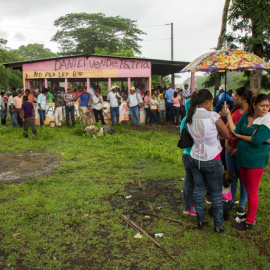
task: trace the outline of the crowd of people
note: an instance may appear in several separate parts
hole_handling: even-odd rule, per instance
[[[213,97],[210,91],[206,89],[196,90],[185,103],[187,115],[182,121],[180,131],[186,130],[191,136],[193,141],[184,151],[182,158],[186,173],[183,192],[184,204],[184,213],[197,217],[198,227],[202,228],[208,224],[205,213],[204,202],[205,190],[209,196],[206,201],[210,201],[212,205],[208,212],[214,219],[215,232],[220,233],[224,231],[223,220],[228,220],[230,212],[235,205],[239,203],[235,220],[231,225],[238,230],[250,230],[254,228],[258,204],[258,188],[269,157],[270,123],[270,97],[265,94],[254,95],[249,89],[242,87],[235,90],[234,95],[226,93],[222,90],[217,93],[217,98],[213,108]],[[240,203],[236,199],[238,179],[240,183]],[[248,209],[246,212],[246,203],[248,199]]]
[[[74,106],[75,102],[79,102],[79,109],[80,113],[87,113],[88,106],[92,106],[96,122],[100,121],[105,125],[102,108],[102,104],[104,100],[101,94],[100,86],[96,85],[90,88],[90,94],[85,86],[73,90],[71,86],[67,88],[67,92],[63,87],[56,91],[49,88],[38,89],[30,91],[29,89],[17,91],[13,86],[9,92],[2,91],[0,97],[0,105],[1,121],[2,125],[6,125],[6,116],[10,114],[13,127],[18,126],[27,126],[28,121],[24,121],[24,118],[30,116],[27,114],[23,116],[23,111],[22,106],[24,102],[24,95],[29,99],[26,101],[32,104],[36,103],[38,107],[38,112],[40,120],[40,125],[43,125],[46,118],[46,103],[55,103],[54,116],[56,126],[60,127],[63,120],[63,113],[65,113],[66,126],[70,127],[75,125]],[[174,126],[178,127],[186,112],[184,105],[186,100],[190,95],[187,83],[184,87],[184,90],[171,88],[168,84],[166,87],[156,86],[152,89],[150,97],[150,90],[144,90],[144,84],[130,87],[129,91],[124,90],[120,91],[120,87],[116,85],[112,86],[106,98],[110,105],[110,109],[112,125],[119,123],[119,118],[120,114],[119,109],[122,101],[126,101],[129,108],[131,123],[138,126],[140,125],[140,110],[143,106],[146,114],[145,125],[156,125],[160,127],[170,121]]]

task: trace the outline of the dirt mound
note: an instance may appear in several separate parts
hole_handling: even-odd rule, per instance
[[[0,154],[0,183],[5,183],[9,184],[20,183],[27,180],[40,177],[51,174],[53,170],[60,166],[60,161],[57,155],[52,154],[48,153],[16,153],[14,154]]]

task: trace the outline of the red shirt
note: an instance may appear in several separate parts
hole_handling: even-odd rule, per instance
[[[248,112],[246,111],[244,111],[241,115],[240,112],[240,108],[236,110],[232,115],[232,119],[234,124],[236,125],[244,113]],[[236,139],[236,138],[232,136],[232,135],[231,133],[229,141],[229,145],[234,149],[238,148],[237,147],[238,139]]]

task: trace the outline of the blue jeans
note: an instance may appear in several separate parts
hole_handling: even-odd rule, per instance
[[[1,109],[0,112],[1,117],[1,121],[2,125],[6,125],[6,112]]]
[[[165,110],[160,110],[159,115],[159,122],[161,126],[162,124],[165,125],[166,123],[166,114]],[[163,117],[163,124],[161,121],[161,117]]]
[[[146,117],[145,120],[145,124],[149,124],[150,108],[145,108]]]
[[[46,117],[45,114],[45,110],[42,110],[42,112],[39,108],[38,111],[40,118],[40,125],[43,125]]]
[[[172,113],[172,119],[173,125],[179,125],[180,108],[180,107],[173,106]]]
[[[112,125],[116,124],[115,123],[114,118],[114,114],[116,114],[116,123],[119,123],[119,106],[117,107],[110,107],[111,117]]]
[[[154,124],[154,122],[158,125],[159,124],[157,118],[157,110],[151,110],[152,120],[152,124]]]
[[[185,181],[183,191],[183,195],[185,210],[188,211],[192,209],[193,203],[193,198],[194,184],[193,177],[190,165],[190,160],[191,162],[190,156],[183,154],[182,159],[185,169]]]
[[[136,125],[140,125],[140,120],[139,111],[139,107],[138,105],[136,106],[128,108],[130,109],[130,115],[132,124],[134,124],[134,114],[136,118]]]
[[[66,118],[66,123],[69,128],[70,124],[70,117],[72,121],[72,126],[76,125],[75,124],[74,113],[74,106],[69,106],[71,107],[65,106]]]
[[[204,199],[204,195],[207,184],[211,193],[212,209],[212,213],[214,220],[215,227],[221,227],[223,220],[223,209],[222,192],[223,174],[223,170],[221,160],[199,161],[194,159],[190,157],[191,160],[190,165],[192,171],[194,183],[194,190],[193,197],[196,211],[197,215],[197,219],[199,222],[205,220]]]
[[[14,108],[12,113],[10,113],[10,114],[13,127],[18,126],[19,125],[16,112],[15,113],[15,109]]]
[[[228,155],[226,149],[225,150],[225,157],[227,166],[227,170],[234,173],[235,174],[235,178],[232,184],[231,185],[231,189],[233,200],[234,203],[235,201],[235,199],[237,190],[238,178],[240,181],[240,201],[239,206],[244,207],[245,207],[247,199],[247,192],[245,187],[240,176],[238,167],[236,163],[236,158]]]

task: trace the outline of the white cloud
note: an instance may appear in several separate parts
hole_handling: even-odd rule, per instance
[[[44,1],[28,0],[12,0],[8,1],[4,0],[0,0],[0,35],[8,39],[8,46],[16,48],[23,44],[34,43],[42,43],[53,51],[57,51],[58,46],[56,42],[51,42],[51,38],[55,34],[57,29],[53,25],[53,21],[60,17],[68,13],[81,13],[79,12],[94,13],[101,12],[108,16],[119,16],[136,20],[140,28],[148,34],[141,37],[145,40],[141,43],[142,56],[147,58],[162,59],[169,60],[171,56],[170,47],[170,26],[163,25],[174,22],[174,60],[181,61],[192,61],[200,55],[209,51],[216,46],[219,33],[224,1],[210,0],[169,0],[165,1],[153,0],[138,0],[134,1],[122,0],[82,0],[78,1],[70,0],[48,0]],[[182,75],[183,78],[188,75]]]

